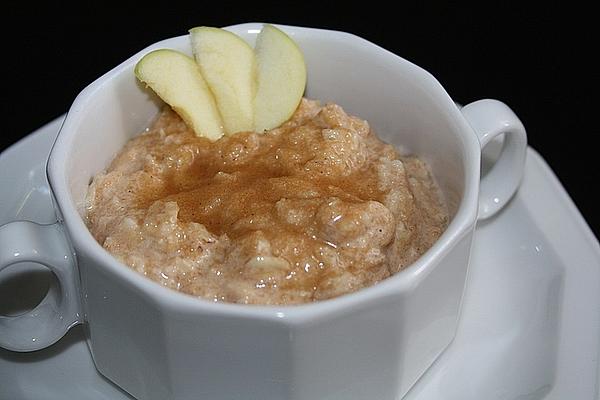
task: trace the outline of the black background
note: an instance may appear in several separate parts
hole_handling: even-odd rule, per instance
[[[529,143],[548,162],[598,237],[600,233],[600,218],[597,209],[598,157],[595,140],[600,132],[597,126],[597,65],[598,41],[592,18],[595,14],[572,3],[564,8],[552,5],[536,6],[511,6],[490,2],[481,10],[467,5],[391,2],[387,5],[369,2],[327,4],[321,3],[268,2],[239,4],[221,1],[214,5],[197,1],[194,7],[183,7],[174,3],[161,3],[159,7],[141,2],[130,7],[125,3],[112,6],[105,2],[77,6],[56,2],[46,9],[32,3],[23,3],[24,10],[9,6],[2,10],[3,63],[2,96],[4,116],[0,142],[0,151],[49,121],[67,111],[76,94],[89,83],[137,51],[158,40],[187,33],[188,28],[199,25],[222,26],[245,22],[267,22],[343,30],[359,35],[427,69],[440,81],[454,100],[463,104],[482,98],[496,98],[508,104],[522,120],[528,132]]]

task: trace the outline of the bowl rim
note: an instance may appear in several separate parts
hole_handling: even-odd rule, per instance
[[[129,268],[117,260],[95,240],[87,228],[70,193],[64,170],[72,141],[82,120],[82,114],[91,98],[106,85],[151,50],[172,45],[186,39],[188,35],[176,36],[156,42],[139,51],[94,81],[82,90],[72,103],[50,153],[46,167],[48,181],[60,221],[66,226],[70,242],[75,254],[80,252],[91,258],[94,263],[105,268],[105,272],[126,283],[130,289],[172,312],[225,316],[266,320],[278,323],[293,324],[326,317],[332,313],[349,312],[385,298],[414,289],[426,278],[461,239],[471,232],[474,227],[477,215],[480,153],[479,141],[453,101],[439,82],[426,70],[377,45],[351,33],[331,30],[274,24],[292,36],[299,35],[311,35],[317,37],[328,35],[355,42],[357,46],[367,46],[411,68],[413,73],[417,74],[430,91],[447,103],[448,115],[460,130],[471,134],[462,134],[465,157],[463,163],[466,178],[463,195],[454,217],[439,239],[413,263],[394,275],[372,286],[326,300],[296,305],[253,305],[215,302],[169,289]],[[263,23],[253,22],[224,27],[235,32],[258,33]]]

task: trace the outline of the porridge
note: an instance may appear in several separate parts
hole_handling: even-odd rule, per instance
[[[340,106],[303,99],[293,117],[282,125],[263,134],[244,132],[212,142],[193,133],[175,112],[166,107],[147,131],[131,140],[116,157],[106,171],[97,175],[90,186],[86,200],[86,222],[95,239],[116,258],[134,270],[172,289],[214,301],[250,304],[298,304],[326,299],[352,292],[390,277],[414,261],[434,243],[448,225],[448,213],[426,164],[416,157],[399,155],[393,147],[380,141],[365,121],[346,114]]]

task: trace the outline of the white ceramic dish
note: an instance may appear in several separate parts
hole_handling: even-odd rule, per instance
[[[456,332],[467,274],[472,239],[477,218],[490,218],[509,201],[521,181],[527,147],[524,126],[507,105],[493,99],[481,99],[458,109],[439,82],[425,70],[380,47],[350,33],[302,27],[280,26],[301,47],[309,74],[306,96],[326,102],[332,101],[365,119],[383,140],[427,160],[451,214],[448,226],[431,247],[401,273],[355,293],[314,303],[294,306],[248,306],[207,301],[172,291],[123,266],[94,240],[80,215],[88,185],[95,174],[105,168],[125,142],[146,127],[162,105],[134,77],[135,63],[152,49],[171,48],[192,54],[188,35],[167,39],[140,51],[86,87],[73,102],[48,159],[47,174],[59,222],[45,226],[18,220],[0,227],[0,269],[27,261],[45,264],[59,281],[36,308],[20,316],[0,317],[0,347],[17,351],[35,351],[57,342],[74,324],[85,323],[86,339],[98,371],[132,395],[147,400],[208,398],[214,400],[277,398],[295,400],[333,400],[393,399],[404,395],[451,342]],[[481,148],[498,135],[504,136],[503,151],[494,166],[480,180]],[[226,28],[253,44],[263,24],[249,23]]]
[[[479,224],[475,232],[470,273],[456,339],[404,398],[410,400],[449,399],[529,400],[598,399],[600,379],[600,246],[564,190],[542,158],[534,150],[529,149],[524,179],[517,195],[500,215]],[[0,349],[0,399],[127,399],[131,398],[100,375],[96,370],[86,345],[83,328],[79,325],[51,348],[31,353],[16,353]],[[58,118],[0,155],[0,224],[15,219],[25,218],[41,223],[52,223],[55,219],[44,171],[45,160],[63,118]],[[15,269],[4,271],[0,283],[0,293],[7,289],[6,282]],[[33,265],[29,270],[40,270]]]

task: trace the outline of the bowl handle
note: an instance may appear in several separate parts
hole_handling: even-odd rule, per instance
[[[498,159],[486,175],[482,177],[480,186],[478,219],[484,219],[489,218],[503,208],[515,193],[520,184],[524,169],[527,145],[527,138],[525,128],[519,119],[507,105],[499,101],[490,99],[484,99],[468,104],[461,109],[464,116],[478,137],[482,149],[497,136],[504,134],[503,148]]]
[[[74,255],[68,244],[62,225],[58,222],[50,225],[41,225],[26,221],[17,221],[0,226],[0,271],[11,265],[22,262],[36,262],[49,268],[57,278],[58,285],[51,285],[47,295],[34,309],[18,316],[0,316],[0,347],[15,351],[30,351],[42,349],[56,342],[73,326],[81,322],[80,304],[77,272]]]

